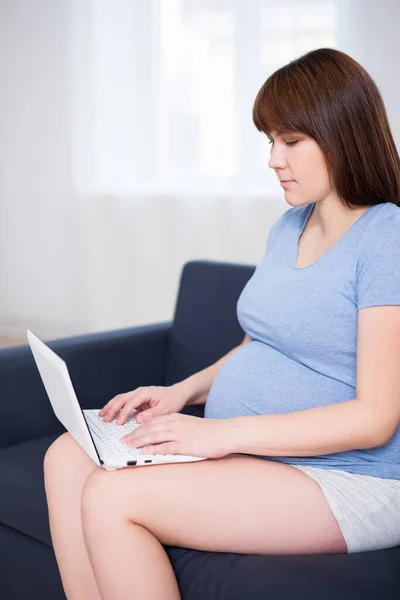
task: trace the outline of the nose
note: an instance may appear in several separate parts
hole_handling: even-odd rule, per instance
[[[270,158],[268,162],[268,166],[273,169],[282,169],[286,167],[285,150],[283,146],[276,143],[271,147],[271,151]]]

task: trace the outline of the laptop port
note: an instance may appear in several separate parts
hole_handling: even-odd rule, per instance
[[[127,466],[133,466],[137,464],[137,461],[135,460],[131,460],[133,461],[128,461],[127,464]]]
[[[145,460],[145,463],[150,463],[153,461],[151,460]]]

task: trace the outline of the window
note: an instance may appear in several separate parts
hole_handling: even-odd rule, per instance
[[[232,194],[241,190],[247,194],[277,192],[276,176],[268,166],[269,146],[252,122],[252,106],[258,89],[273,71],[307,51],[323,46],[336,47],[337,17],[337,0],[251,0],[113,0],[74,0],[72,76],[75,181],[78,188],[90,193],[121,194],[220,192]]]

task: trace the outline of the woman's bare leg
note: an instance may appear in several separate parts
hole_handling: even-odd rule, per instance
[[[64,433],[49,448],[45,456],[44,464],[45,486],[49,512],[50,529],[53,545],[65,593],[69,600],[101,600],[100,594],[86,550],[82,532],[81,509],[81,502],[82,490],[89,475],[95,470],[100,469],[81,448],[69,433]]]
[[[89,556],[103,600],[124,600],[130,597],[140,600],[179,600],[180,594],[171,563],[163,546],[168,545],[207,551],[252,554],[290,554],[347,553],[347,548],[343,536],[319,485],[309,476],[289,465],[244,455],[231,455],[220,459],[134,468],[111,472],[95,471],[89,477],[82,493],[82,513],[83,533]]]

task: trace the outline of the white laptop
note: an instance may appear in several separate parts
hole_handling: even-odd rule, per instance
[[[59,420],[81,447],[92,459],[97,465],[109,470],[113,470],[126,467],[205,460],[205,458],[175,454],[146,454],[138,448],[131,448],[119,440],[125,435],[141,425],[136,422],[135,416],[138,411],[134,411],[124,424],[120,426],[115,424],[115,419],[111,422],[104,422],[98,414],[101,409],[81,409],[71,381],[66,363],[28,329],[27,336],[37,366],[55,414]]]

